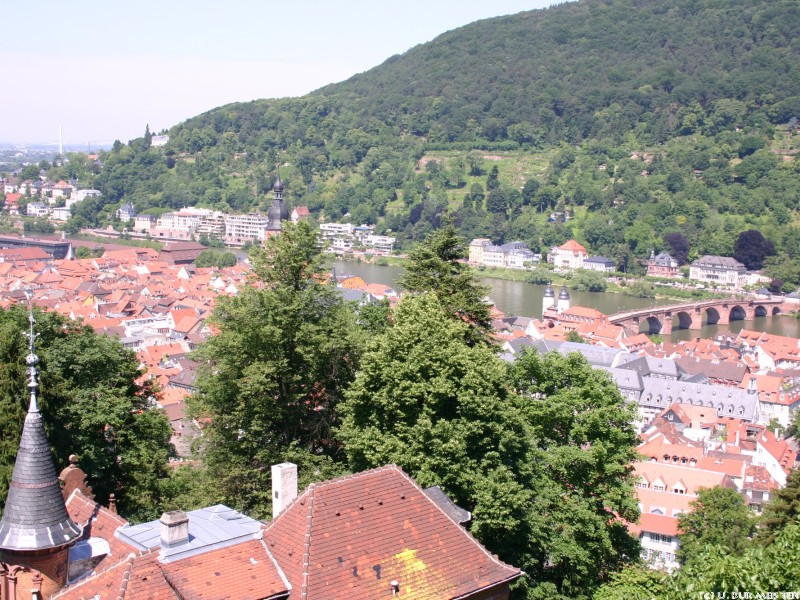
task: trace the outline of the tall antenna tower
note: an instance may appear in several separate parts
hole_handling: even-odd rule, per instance
[[[59,157],[63,157],[63,139],[62,130],[62,126],[60,123],[59,128]]]

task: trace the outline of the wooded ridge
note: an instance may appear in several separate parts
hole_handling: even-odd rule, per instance
[[[651,250],[670,250],[665,234],[682,233],[691,247],[686,259],[706,254],[732,255],[737,234],[755,228],[774,244],[774,255],[766,260],[770,274],[788,287],[800,284],[797,214],[800,174],[795,155],[798,150],[800,5],[790,0],[680,0],[667,3],[644,0],[588,0],[477,22],[444,34],[347,81],[325,87],[304,97],[231,104],[212,110],[173,127],[166,147],[150,148],[149,136],[116,146],[102,157],[104,166],[99,174],[85,173],[104,196],[82,205],[69,225],[74,228],[108,219],[119,202],[131,201],[138,209],[157,213],[191,204],[229,211],[265,210],[276,163],[280,164],[289,204],[307,205],[317,220],[376,223],[378,233],[392,231],[401,246],[420,239],[450,214],[466,238],[482,236],[499,243],[517,238],[542,251],[573,237],[626,270],[635,272]]]

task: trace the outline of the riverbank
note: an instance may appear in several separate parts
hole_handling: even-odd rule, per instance
[[[693,288],[686,286],[676,287],[667,283],[651,281],[643,278],[621,278],[617,276],[606,278],[606,288],[603,292],[641,298],[685,301],[724,298],[732,294]],[[573,273],[564,274],[544,269],[527,270],[480,266],[481,267],[471,267],[474,277],[526,283],[541,284],[549,282],[558,287],[564,285],[571,289]],[[387,256],[365,255],[343,256],[331,255],[335,260],[395,267],[403,267],[408,258],[403,256]]]
[[[129,239],[122,237],[115,237],[111,238],[97,235],[91,235],[83,233],[70,235],[67,239],[71,241],[81,241],[90,242],[104,246],[145,247],[160,251],[164,244],[153,240],[137,239]]]

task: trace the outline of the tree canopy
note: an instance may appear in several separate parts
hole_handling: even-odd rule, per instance
[[[678,523],[680,544],[679,560],[683,564],[694,561],[704,548],[712,545],[720,547],[732,555],[741,555],[755,529],[755,522],[741,494],[734,488],[715,487],[699,490],[696,499],[690,503],[692,511],[680,514]]]
[[[765,259],[774,253],[774,244],[768,240],[757,230],[751,229],[740,233],[734,244],[734,250],[733,257],[742,263],[749,270],[757,270],[762,268]]]
[[[472,326],[466,330],[468,338],[473,342],[486,341],[491,326],[488,305],[485,299],[489,287],[479,285],[469,267],[463,262],[468,257],[463,241],[458,236],[453,224],[448,223],[427,236],[425,240],[414,248],[409,255],[404,274],[399,281],[400,285],[412,292],[431,292],[435,294],[446,311],[453,316],[466,322]]]
[[[141,374],[134,353],[124,349],[118,340],[95,334],[91,328],[64,319],[55,313],[36,311],[37,353],[40,357],[40,403],[57,466],[65,467],[70,454],[76,454],[99,500],[106,502],[110,493],[116,494],[120,510],[134,519],[154,517],[161,501],[160,480],[167,476],[167,462],[171,449],[169,443],[171,428],[163,412],[149,408],[149,401],[154,391],[149,385],[135,382]],[[0,357],[0,401],[3,405],[0,466],[0,497],[4,498],[14,461],[28,400],[24,367],[27,344],[21,334],[28,326],[25,307],[16,305],[0,312]]]
[[[270,237],[264,249],[254,249],[252,256],[257,286],[244,288],[236,297],[219,299],[211,321],[221,330],[196,352],[202,366],[198,381],[199,392],[189,401],[193,414],[208,421],[203,455],[212,473],[219,479],[227,502],[258,515],[267,513],[270,503],[269,466],[290,459],[298,463],[305,478],[340,472],[334,464],[340,445],[331,432],[338,422],[338,404],[359,363],[360,340],[354,313],[322,279],[320,256],[315,237],[308,224],[287,224],[280,236]]]
[[[625,521],[638,518],[631,473],[636,436],[630,424],[632,415],[609,378],[593,369],[579,356],[525,354],[509,370],[489,347],[469,344],[463,333],[470,325],[452,318],[434,293],[425,293],[405,298],[394,311],[391,327],[374,339],[363,356],[360,369],[341,406],[342,420],[338,433],[354,471],[395,461],[425,486],[439,484],[456,503],[473,512],[472,532],[489,548],[530,575],[517,593],[531,597],[558,594],[571,598],[590,597],[591,591],[622,565],[638,559],[639,542],[628,534]]]

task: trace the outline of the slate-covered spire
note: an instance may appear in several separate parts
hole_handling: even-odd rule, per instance
[[[273,231],[280,231],[282,228],[282,221],[286,221],[289,217],[288,210],[285,205],[283,199],[283,194],[284,186],[278,173],[276,176],[276,180],[273,186],[273,202],[268,211],[268,230]]]
[[[30,329],[27,335],[29,339],[29,353],[26,358],[29,379],[30,401],[28,412],[26,416],[3,514],[0,524],[0,550],[19,551],[31,551],[57,548],[69,544],[81,535],[81,530],[68,516],[37,401],[38,377],[36,366],[39,360],[35,352],[34,318],[31,311],[29,315]]]

